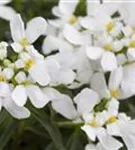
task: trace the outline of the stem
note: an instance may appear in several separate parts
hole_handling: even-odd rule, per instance
[[[60,127],[73,127],[76,126],[74,127],[78,126],[82,126],[83,124],[83,122],[81,122],[77,123],[69,121],[66,121],[62,122],[57,122],[56,124]]]

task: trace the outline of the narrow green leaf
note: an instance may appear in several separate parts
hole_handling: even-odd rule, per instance
[[[70,150],[80,150],[84,149],[84,145],[85,145],[83,140],[84,138],[82,136],[82,131],[81,133],[80,128],[77,128],[74,132],[70,137],[67,143],[67,149]]]
[[[50,120],[48,116],[44,113],[41,112],[34,108],[31,108],[32,116],[46,129],[52,140],[57,150],[66,150],[64,147],[62,140],[61,134],[60,134],[59,130],[54,122]]]
[[[17,122],[12,118],[9,118],[9,116],[5,117],[6,116],[2,116],[6,118],[3,120],[3,124],[4,126],[3,130],[0,130],[1,134],[0,132],[0,150],[1,150],[6,146],[8,142],[11,138],[14,133],[17,126]]]

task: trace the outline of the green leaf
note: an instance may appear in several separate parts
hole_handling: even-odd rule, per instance
[[[59,130],[55,123],[49,119],[49,118],[46,114],[41,111],[38,110],[34,108],[30,108],[32,113],[32,115],[34,118],[35,119],[46,129],[52,140],[57,150],[66,150],[64,147],[60,131]]]
[[[81,130],[80,132],[80,128],[77,128],[73,134],[71,136],[68,141],[67,145],[67,149],[70,150],[80,150],[84,149],[84,145],[86,145],[84,143],[85,139],[84,141],[85,138],[83,136]]]
[[[1,150],[6,146],[8,142],[11,138],[14,133],[17,126],[17,124],[16,120],[15,120],[8,115],[7,112],[4,111],[2,114],[2,120],[0,122],[0,126],[3,121],[2,127],[0,129],[1,134],[0,135],[0,148]],[[2,128],[3,126],[3,130]]]

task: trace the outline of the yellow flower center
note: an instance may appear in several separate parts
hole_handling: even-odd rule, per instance
[[[104,47],[105,50],[110,51],[113,49],[111,44],[105,44]]]
[[[113,22],[109,22],[106,26],[106,29],[109,33],[114,27],[114,23]]]
[[[119,91],[117,90],[111,90],[111,96],[115,98],[118,98],[119,94]]]
[[[76,16],[72,16],[69,20],[69,23],[72,24],[76,23],[78,19],[77,18]]]
[[[25,67],[26,69],[30,69],[34,63],[34,59],[31,58],[25,61]]]
[[[23,38],[20,42],[20,44],[24,47],[28,46],[29,43],[28,42],[27,38]]]
[[[113,116],[111,116],[106,123],[107,124],[111,124],[117,121],[117,117]]]
[[[99,126],[98,125],[95,119],[91,121],[89,125],[95,127]]]
[[[129,45],[129,47],[134,48],[135,46],[135,41],[131,41]]]
[[[6,80],[6,79],[1,73],[0,75],[0,82],[5,82]]]

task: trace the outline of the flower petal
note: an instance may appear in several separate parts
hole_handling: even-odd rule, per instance
[[[95,60],[99,59],[102,55],[104,51],[105,50],[99,47],[95,47],[91,46],[89,47],[87,47],[86,52],[87,55],[90,59]]]
[[[105,52],[102,57],[101,61],[101,65],[102,65],[104,71],[112,71],[117,68],[117,61],[115,55],[111,52]]]
[[[49,76],[47,71],[45,67],[45,64],[43,63],[37,63],[33,65],[29,70],[29,72],[33,80],[37,82],[41,85],[44,86],[48,84],[49,84],[50,80],[50,76]]]
[[[27,94],[32,104],[37,108],[43,108],[49,101],[48,97],[46,97],[38,86],[32,85],[31,86],[27,86],[26,89]]]
[[[59,99],[59,96],[60,98],[62,94],[53,88],[52,88],[46,87],[48,88],[43,88],[43,92],[49,99],[51,101],[58,99]]]
[[[10,99],[6,99],[3,101],[3,105],[8,112],[14,117],[18,119],[24,119],[29,117],[30,116],[30,112],[27,108],[23,107],[18,107],[20,106],[16,105],[16,103]]]
[[[122,96],[126,98],[131,96],[135,94],[135,77],[134,79],[135,73],[135,64],[129,64],[131,65],[127,65],[123,67],[123,77],[121,85],[122,91]]]
[[[65,95],[63,95],[56,100],[52,101],[52,106],[55,111],[59,113],[63,116],[69,119],[75,119],[77,117],[77,113],[74,106],[72,101],[70,97]]]
[[[28,40],[28,41],[30,44],[36,41],[38,37],[45,34],[46,29],[47,25],[46,20],[45,20],[41,17],[37,17],[28,22],[26,32],[26,36]]]
[[[135,120],[131,121],[127,122],[129,123],[121,124],[120,128],[121,136],[126,145],[129,150],[134,150],[135,148],[135,141],[134,143],[135,135],[135,129],[134,131],[135,124]]]
[[[27,100],[27,97],[26,92],[24,86],[20,85],[16,86],[17,87],[13,90],[12,94],[12,98],[15,103],[19,106],[24,106]]]
[[[63,31],[63,34],[66,39],[67,40],[72,44],[78,45],[82,45],[83,43],[83,39],[81,34],[79,34],[81,33],[77,31],[73,26],[66,24]]]
[[[109,89],[112,90],[117,90],[119,87],[121,83],[123,75],[122,67],[120,67],[111,72],[111,74],[109,80]]]
[[[97,72],[99,73],[95,73],[92,77],[91,80],[91,88],[98,92],[100,95],[102,99],[104,97],[108,98],[110,96],[106,83],[105,77],[103,73]]]
[[[58,50],[60,44],[60,40],[59,39],[55,37],[50,35],[51,36],[47,36],[44,41],[43,44],[42,49],[44,54],[48,54],[55,50]]]
[[[99,101],[99,95],[93,90],[86,88],[82,90],[74,99],[74,100],[77,105],[78,112],[82,115],[85,113],[86,113],[90,112],[93,108]]]
[[[20,42],[24,37],[25,39],[25,33],[24,24],[20,15],[18,14],[19,15],[15,15],[11,21],[10,24],[11,33],[12,37],[15,42]]]
[[[60,0],[59,4],[59,8],[61,12],[65,15],[72,15],[74,12],[76,7],[79,2],[79,0],[74,0],[73,2],[69,2],[64,0]]]
[[[95,141],[96,139],[96,135],[97,133],[95,128],[90,126],[91,125],[85,125],[80,128],[85,132],[86,132],[87,135],[90,140]]]
[[[11,19],[15,16],[16,12],[10,7],[6,6],[0,6],[0,18],[2,18],[8,20],[13,20]]]
[[[18,43],[15,42],[11,44],[11,46],[16,53],[20,53],[23,49],[22,45]]]
[[[103,130],[99,132],[98,137],[99,140],[102,145],[105,149],[111,150],[115,150],[116,148],[116,150],[121,148],[123,145],[123,144],[118,141],[114,138],[107,134],[107,133],[103,128]]]
[[[60,70],[58,80],[59,80],[59,84],[67,84],[65,85],[70,84],[74,81],[74,80],[76,76],[76,75],[72,70],[68,69],[66,70]]]

